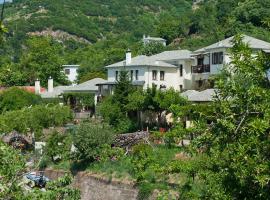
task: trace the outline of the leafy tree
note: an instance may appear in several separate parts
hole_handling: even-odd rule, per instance
[[[115,86],[113,98],[113,100],[115,103],[120,105],[120,107],[124,108],[124,106],[128,104],[128,95],[134,91],[134,89],[131,83],[130,77],[129,76],[128,71],[121,71],[119,77]]]
[[[171,43],[173,40],[179,36],[179,25],[180,25],[179,21],[172,16],[168,13],[164,13],[164,14],[161,18],[161,20],[158,26],[157,27],[157,31],[160,37],[161,37],[167,40],[167,43]]]
[[[165,50],[165,47],[163,46],[164,45],[158,42],[151,42],[149,43],[145,45],[144,44],[142,48],[139,53],[139,54],[144,55],[150,56],[156,54],[160,53]]]
[[[50,157],[51,161],[53,162],[57,162],[57,159],[55,158],[59,157],[60,161],[61,159],[65,159],[69,157],[69,153],[71,148],[71,143],[70,139],[67,134],[62,134],[56,131],[54,131],[49,137],[46,142],[45,153],[46,156]]]
[[[63,72],[62,64],[65,64],[61,58],[62,50],[62,46],[56,43],[50,38],[37,37],[33,37],[28,39],[26,43],[26,48],[22,56],[20,63],[20,70],[27,78],[28,84],[34,84],[34,82],[38,77],[41,81],[41,84],[45,86],[47,85],[47,81],[50,76],[53,77],[56,84],[67,84],[68,82]]]
[[[41,103],[41,97],[38,95],[36,95],[27,91],[26,90],[15,87],[14,87],[7,90],[6,90],[0,94],[0,108],[1,112],[16,110],[22,109],[22,108],[30,106],[33,106]]]
[[[97,71],[95,72],[89,72],[86,74],[81,76],[80,81],[79,79],[79,83],[82,83],[95,78],[101,78],[105,79],[107,78],[105,74],[103,72]]]
[[[24,73],[23,73],[18,69],[18,65],[14,64],[5,64],[5,65],[2,69],[0,73],[0,84],[5,87],[20,86],[25,85],[29,85],[28,81],[27,83],[27,78]]]
[[[113,140],[114,134],[113,130],[112,129],[109,125],[105,124],[83,123],[79,125],[79,127],[76,134],[76,137],[74,137],[74,145],[77,149],[75,156],[77,160],[92,161],[94,161],[98,159],[101,153],[104,146],[105,145],[111,145]]]
[[[270,173],[269,153],[268,149],[270,148],[269,138],[270,122],[269,124],[270,108],[270,102],[269,81],[266,77],[266,72],[269,67],[267,64],[267,59],[264,54],[260,52],[255,56],[247,44],[243,43],[241,36],[237,35],[234,39],[234,46],[231,52],[232,61],[230,65],[225,68],[217,84],[219,91],[215,109],[216,116],[216,120],[205,132],[198,140],[206,149],[206,154],[210,158],[206,160],[210,166],[201,174],[207,186],[205,198],[217,199],[269,199],[269,171]]]

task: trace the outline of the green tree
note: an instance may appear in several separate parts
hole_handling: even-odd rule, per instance
[[[30,106],[33,106],[41,103],[41,97],[38,95],[36,95],[27,91],[26,90],[15,87],[9,89],[4,91],[5,92],[0,93],[0,111],[3,112],[9,111],[22,109],[22,108]]]
[[[202,174],[205,180],[206,186],[206,197],[212,199],[269,199],[269,184],[270,170],[269,151],[270,147],[269,138],[270,122],[269,124],[270,110],[270,98],[269,81],[265,72],[270,68],[267,64],[267,58],[264,53],[259,52],[254,56],[252,50],[244,43],[239,35],[234,38],[234,46],[231,52],[232,61],[229,66],[225,67],[223,72],[217,84],[219,91],[215,109],[215,121],[198,140],[206,149],[206,155],[208,155],[207,163],[209,167]]]
[[[56,131],[52,132],[46,142],[45,153],[46,156],[50,157],[51,161],[53,162],[57,162],[57,157],[61,160],[69,158],[69,154],[71,149],[71,141],[67,134],[62,134]]]
[[[1,68],[0,77],[0,82],[1,86],[8,87],[16,86],[29,85],[26,75],[23,73],[18,69],[18,65],[11,63],[13,64],[5,64],[5,66]]]
[[[163,46],[164,45],[158,42],[150,42],[150,43],[143,45],[140,51],[139,50],[139,54],[144,55],[150,56],[156,54],[160,53],[165,50],[165,47]]]
[[[126,111],[124,108],[128,103],[128,95],[134,91],[134,87],[132,86],[131,81],[129,76],[128,71],[122,70],[124,71],[120,71],[119,77],[115,86],[113,98],[113,100],[115,103],[120,105],[120,107]]]
[[[47,86],[47,81],[50,76],[55,80],[55,84],[67,84],[68,82],[63,72],[62,64],[64,64],[62,57],[61,59],[63,49],[59,43],[54,42],[51,38],[37,37],[33,37],[28,39],[26,43],[26,48],[22,56],[20,63],[20,70],[27,78],[27,82],[30,84],[34,84],[34,82],[38,77],[41,81],[41,85]]]
[[[165,13],[160,17],[161,19],[157,27],[157,31],[160,37],[161,37],[167,40],[167,43],[171,43],[173,40],[179,36],[179,29],[180,21],[175,18],[168,13]]]
[[[105,145],[111,145],[113,141],[114,135],[113,129],[108,125],[106,124],[83,123],[82,123],[80,125],[74,138],[74,146],[75,146],[77,150],[76,151],[75,156],[77,160],[92,161],[98,160],[99,157]]]
[[[79,83],[82,83],[95,78],[101,78],[106,79],[106,76],[104,72],[98,71],[94,71],[96,72],[89,72],[85,74],[80,77]]]

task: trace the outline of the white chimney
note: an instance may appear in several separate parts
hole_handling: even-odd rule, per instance
[[[49,77],[48,82],[48,92],[53,92],[54,88],[53,85],[53,81],[52,77]]]
[[[35,94],[40,94],[40,82],[38,78],[35,82]]]
[[[131,56],[131,51],[129,48],[126,53],[126,65],[127,65],[131,64],[132,54]]]

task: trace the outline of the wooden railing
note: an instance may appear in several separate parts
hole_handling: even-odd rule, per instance
[[[192,66],[192,73],[206,73],[210,72],[210,65],[208,64],[204,65],[202,65]]]

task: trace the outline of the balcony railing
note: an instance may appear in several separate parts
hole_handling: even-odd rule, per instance
[[[209,73],[210,71],[210,65],[208,64],[204,65],[202,65],[192,66],[192,73]]]

